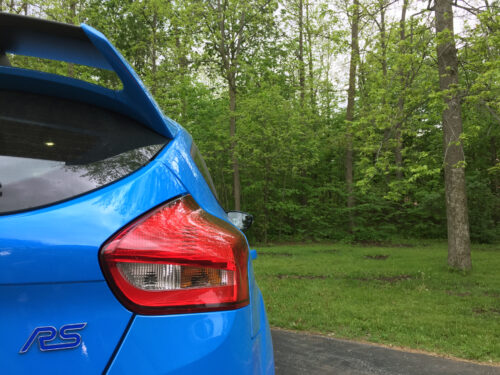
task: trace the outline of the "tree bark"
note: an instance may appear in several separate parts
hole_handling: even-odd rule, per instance
[[[233,79],[229,81],[230,85],[230,105],[231,113],[230,117],[232,146],[232,153],[234,189],[235,210],[241,210],[241,191],[240,178],[239,163],[236,151],[236,146],[237,142],[236,137],[236,96],[237,92],[236,75],[236,70],[239,66],[238,59],[241,52],[243,36],[242,34],[246,24],[246,13],[242,12],[240,19],[240,30],[238,34],[238,40],[234,49],[234,53],[230,54],[233,56],[231,65],[235,68],[230,70],[230,75]]]
[[[309,79],[310,101],[311,107],[314,112],[316,112],[316,94],[314,86],[314,72],[313,65],[312,42],[312,34],[310,22],[309,11],[309,0],[306,0],[306,29],[308,45],[308,67]]]
[[[353,13],[351,29],[351,48],[350,59],[349,76],[348,97],[346,113],[346,154],[345,167],[346,173],[347,203],[349,222],[349,230],[352,234],[354,227],[354,218],[353,209],[354,205],[353,184],[353,146],[352,123],[354,116],[355,103],[356,85],[356,74],[359,57],[359,44],[358,39],[359,17],[359,0],[353,0]]]
[[[490,139],[491,162],[491,166],[494,167],[497,165],[498,161],[497,150],[496,141],[496,137],[492,136]],[[491,184],[493,193],[496,195],[498,194],[499,181],[498,180],[498,174],[494,173],[492,176]]]
[[[444,163],[446,203],[448,238],[448,265],[454,269],[465,270],[471,269],[470,241],[465,178],[465,158],[461,140],[462,130],[461,105],[458,91],[458,66],[457,53],[454,38],[452,4],[452,0],[435,0],[435,20],[436,32],[438,40],[437,49],[440,87],[446,107],[442,113],[444,141]]]
[[[236,153],[236,117],[235,113],[236,109],[236,87],[234,73],[233,75],[230,71],[228,79],[229,84],[230,114],[230,127],[231,149],[231,154],[233,170],[234,203],[235,209],[237,211],[241,210],[241,188],[240,183],[239,164],[238,159]]]
[[[381,16],[380,23],[380,41],[382,53],[382,70],[384,78],[387,77],[387,45],[385,16],[386,6],[387,6],[384,0],[379,2],[380,18]]]
[[[298,55],[299,65],[299,75],[300,97],[300,101],[302,107],[304,103],[305,93],[305,76],[304,53],[304,37],[303,6],[303,0],[299,0],[299,20],[298,24],[299,28],[299,51]]]
[[[229,41],[226,35],[225,14],[227,2],[223,3],[219,0],[217,2],[217,9],[218,23],[220,38],[217,44],[222,64],[221,66],[228,84],[230,119],[231,159],[233,170],[233,180],[234,210],[241,210],[241,188],[240,181],[239,164],[236,152],[237,141],[236,140],[236,100],[237,92],[236,73],[239,67],[238,60],[242,49],[243,37],[243,31],[246,25],[246,13],[244,10],[240,17],[240,29],[237,35],[237,42]]]
[[[180,35],[179,37],[180,30],[176,27],[176,33],[177,35],[175,39],[176,44],[177,62],[181,80],[183,87],[184,87],[186,77],[188,70],[188,59],[186,55],[185,51],[182,45]],[[187,117],[188,97],[183,89],[181,100],[182,99],[181,118]]]
[[[403,176],[402,172],[403,168],[402,147],[401,131],[403,123],[403,120],[399,120],[396,125],[395,134],[395,151],[396,177],[397,180],[401,180]],[[404,42],[406,38],[405,26],[406,18],[406,13],[408,4],[408,0],[404,0],[403,2],[400,23],[400,51],[401,55],[404,55]],[[404,71],[401,67],[400,73],[400,77],[401,89],[402,91],[398,100],[398,112],[400,117],[403,118],[404,106],[404,90],[405,86]]]
[[[152,29],[152,42],[151,51],[152,69],[151,69],[153,81],[151,85],[151,91],[153,96],[155,96],[157,91],[157,82],[156,78],[157,68],[157,25],[158,22],[157,17],[157,13],[156,8],[153,12],[153,18],[151,27]]]

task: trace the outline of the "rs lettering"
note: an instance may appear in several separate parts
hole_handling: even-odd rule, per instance
[[[76,348],[80,346],[82,341],[81,335],[75,331],[82,330],[88,323],[77,323],[64,325],[59,329],[59,335],[56,328],[52,326],[36,327],[18,353],[22,354],[26,353],[32,346],[35,341],[38,341],[38,347],[41,352]],[[57,336],[60,337],[58,341],[54,342]]]

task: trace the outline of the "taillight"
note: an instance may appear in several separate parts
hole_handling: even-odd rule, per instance
[[[248,258],[248,249],[246,241],[242,234],[230,224],[203,211],[189,195],[170,202],[152,211],[128,225],[104,245],[100,253],[100,261],[108,282],[121,302],[132,311],[142,314],[163,314],[232,309],[247,305],[249,299],[247,266]]]

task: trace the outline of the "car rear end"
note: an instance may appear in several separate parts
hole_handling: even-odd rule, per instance
[[[272,345],[262,297],[254,278],[248,244],[243,234],[229,222],[226,214],[217,201],[202,160],[188,133],[173,121],[164,117],[131,68],[101,34],[87,26],[77,27],[0,13],[0,52],[48,58],[113,70],[123,83],[123,91],[112,91],[73,79],[6,66],[0,66],[0,318],[2,373],[13,374],[41,372],[87,374],[97,373],[126,374],[207,373],[222,374],[273,373]]]

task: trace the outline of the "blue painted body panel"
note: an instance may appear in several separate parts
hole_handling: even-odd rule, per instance
[[[155,374],[174,374],[178,373],[189,374],[213,373],[222,374],[248,374],[253,373],[252,342],[250,335],[251,310],[247,307],[238,310],[219,312],[175,315],[163,317],[152,317],[136,316],[126,337],[109,370],[109,374],[136,374],[140,373]]]
[[[69,99],[86,103],[100,107],[112,110],[140,121],[140,117],[123,101],[119,99],[118,91],[109,90],[100,86],[75,79],[58,75],[42,72],[10,67],[0,66],[0,89],[15,90]]]
[[[192,142],[191,136],[183,129],[171,144],[168,150],[157,157],[157,160],[163,163],[172,173],[178,177],[186,189],[194,198],[201,208],[215,216],[227,221],[227,215],[214,196],[200,171],[198,169],[192,158],[190,153]]]
[[[0,341],[1,374],[7,374],[100,374],[105,367],[132,315],[114,298],[105,281],[85,283],[60,283],[0,286],[0,330],[4,338]],[[57,329],[66,324],[86,322],[86,327],[79,332],[82,337],[82,344],[76,349],[45,352],[39,350],[37,345],[33,345],[25,354],[17,354],[34,329],[39,326],[53,326]]]
[[[33,211],[0,217],[0,285],[7,284],[104,280],[98,261],[97,253],[102,244],[114,233],[138,216],[161,203],[186,192],[184,188],[162,163],[154,161],[135,173],[113,184],[73,200]],[[161,187],[160,189],[151,189],[151,185]]]
[[[125,90],[117,92],[69,78],[15,68],[0,67],[0,88],[18,90],[66,98],[100,106],[132,117],[173,140],[149,164],[129,176],[110,185],[71,200],[28,212],[11,215],[0,216],[0,329],[8,339],[0,340],[1,374],[46,373],[99,374],[108,367],[109,374],[219,373],[224,374],[273,374],[274,368],[271,337],[261,293],[255,281],[251,258],[249,262],[250,305],[238,310],[162,316],[135,316],[118,302],[105,281],[98,262],[98,252],[103,243],[121,228],[150,209],[179,195],[190,194],[205,211],[227,221],[227,215],[217,201],[191,157],[192,138],[180,125],[162,115],[160,110],[135,73],[109,42],[98,32],[84,25],[83,29],[98,51],[123,82]],[[88,323],[81,331],[82,345],[75,349],[47,352],[42,352],[34,345],[24,354],[17,353],[37,326],[53,326],[57,329],[63,325],[82,322]]]
[[[109,375],[146,374],[218,374],[222,375],[269,374],[275,373],[269,330],[251,339],[250,332],[252,308],[248,306],[237,310],[205,313],[175,315],[162,317],[154,317],[136,316],[125,339],[109,369]]]
[[[7,48],[5,52],[26,56],[43,58],[46,59],[64,61],[70,63],[74,63],[97,68],[111,70],[113,70],[109,63],[95,46],[81,40],[64,38],[64,35],[53,35],[41,37],[40,35],[32,33],[21,35],[21,43],[14,43],[11,48]]]

